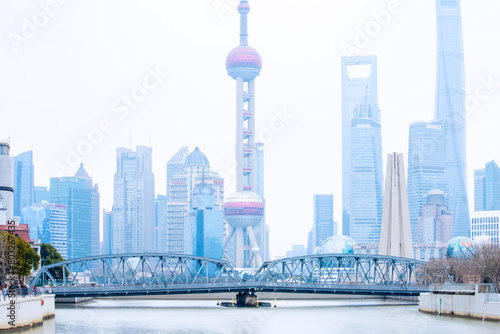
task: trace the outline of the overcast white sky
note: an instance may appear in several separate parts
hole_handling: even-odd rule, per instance
[[[165,195],[166,162],[181,146],[198,147],[208,156],[213,171],[226,172],[234,158],[235,106],[235,83],[225,72],[225,57],[238,44],[239,22],[235,0],[65,0],[47,21],[38,0],[1,0],[0,5],[0,138],[11,136],[12,153],[16,155],[28,150],[34,150],[35,184],[48,186],[50,177],[58,176],[54,164],[66,165],[69,149],[85,148],[83,131],[97,129],[103,121],[108,131],[100,141],[88,147],[82,159],[88,172],[100,186],[102,208],[111,209],[113,198],[113,179],[116,168],[116,146],[152,145],[156,192]],[[387,153],[395,151],[407,154],[409,122],[417,120],[428,120],[433,117],[435,78],[435,0],[250,0],[249,42],[263,57],[263,70],[257,81],[257,134],[267,142],[265,154],[265,192],[267,204],[267,221],[271,229],[271,255],[283,255],[294,244],[305,244],[312,225],[312,200],[315,193],[333,193],[335,197],[335,219],[341,226],[341,106],[340,71],[341,45],[355,45],[356,31],[372,27],[375,20],[372,12],[389,8],[391,3],[399,3],[399,9],[379,32],[375,29],[360,54],[378,54],[379,104],[381,109],[384,161]],[[468,164],[469,194],[473,195],[472,172],[494,158],[500,162],[498,116],[500,101],[500,0],[462,0],[466,68],[467,94],[478,104],[472,106],[468,120]],[[154,80],[147,80],[150,90],[144,100],[130,109],[120,101],[122,94],[139,93],[148,72],[157,69],[168,74],[155,89]],[[226,194],[234,192],[234,180],[227,180]],[[276,113],[289,115],[285,122],[276,119]],[[65,175],[73,175],[77,168],[69,166]],[[495,84],[485,85],[488,78]]]

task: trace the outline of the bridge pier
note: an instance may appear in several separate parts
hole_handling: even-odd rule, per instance
[[[236,296],[236,306],[239,307],[258,307],[257,303],[258,299],[254,292],[250,291],[249,293],[245,292],[238,292]]]
[[[248,291],[238,292],[234,301],[230,303],[228,302],[221,302],[220,305],[224,307],[243,307],[250,308],[267,307],[271,307],[271,303],[267,302],[259,302],[258,297],[253,290]]]

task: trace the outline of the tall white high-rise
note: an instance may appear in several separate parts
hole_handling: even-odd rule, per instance
[[[167,235],[166,246],[167,252],[181,254],[185,253],[184,244],[185,246],[184,222],[190,209],[194,188],[202,182],[211,187],[215,198],[215,210],[223,210],[224,184],[223,180],[218,173],[210,171],[210,167],[209,160],[201,150],[197,147],[188,155],[187,147],[183,147],[167,164]]]
[[[154,217],[155,213],[154,198],[154,175],[152,171],[152,149],[144,146],[138,146],[135,153],[131,149],[123,148],[117,148],[117,170],[114,180],[113,230],[113,245],[112,250],[113,254],[127,253],[154,252]]]

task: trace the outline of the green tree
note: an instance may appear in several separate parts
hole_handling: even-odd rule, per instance
[[[16,260],[15,273],[19,278],[20,282],[24,276],[29,276],[32,269],[38,269],[38,265],[40,260],[40,256],[36,252],[29,243],[17,236],[16,239]]]
[[[19,281],[23,281],[23,277],[29,275],[32,269],[37,269],[39,263],[40,257],[27,241],[25,241],[18,236],[2,231],[0,231],[0,278],[1,284],[5,284],[7,281],[10,275],[18,276]]]
[[[42,242],[41,249],[42,266],[46,266],[60,262],[65,261],[65,260],[56,249],[52,245],[43,243]],[[52,275],[54,279],[63,279],[63,275],[62,266],[57,268],[53,268],[49,270],[50,274]],[[66,274],[68,277],[69,273],[66,269]]]

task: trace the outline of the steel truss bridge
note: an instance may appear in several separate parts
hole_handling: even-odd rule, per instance
[[[351,294],[412,296],[428,291],[427,286],[417,284],[416,268],[424,262],[409,259],[374,255],[341,255],[337,254],[308,256],[289,258],[264,263],[250,279],[244,280],[228,261],[178,254],[143,253],[138,254],[105,255],[71,260],[42,267],[31,283],[31,287],[49,285],[52,293],[59,297],[91,297],[184,294],[239,292],[247,293],[264,292],[322,294]]]

